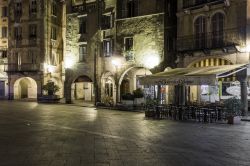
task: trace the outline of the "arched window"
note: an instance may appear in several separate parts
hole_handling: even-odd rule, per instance
[[[224,30],[224,15],[221,13],[216,13],[212,18],[212,25],[211,30],[212,28],[212,46],[215,47],[219,47],[223,46]]]
[[[206,46],[206,18],[203,16],[198,17],[195,21],[194,24],[195,42],[195,48],[198,49],[204,49]]]

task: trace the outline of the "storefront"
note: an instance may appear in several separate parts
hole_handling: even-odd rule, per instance
[[[182,104],[186,104],[189,102],[211,102],[209,103],[224,101],[222,100],[235,96],[242,99],[241,100],[244,107],[243,110],[246,112],[248,108],[247,99],[248,94],[247,83],[247,72],[248,64],[240,64],[236,65],[229,65],[215,66],[183,68],[178,68],[172,69],[159,73],[141,78],[141,83],[145,85],[157,85],[159,88],[167,86],[175,86],[175,94],[176,98],[175,103]]]

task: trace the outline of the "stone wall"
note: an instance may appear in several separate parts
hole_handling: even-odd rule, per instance
[[[116,49],[118,53],[122,55],[123,54],[124,44],[124,37],[133,37],[134,39],[134,46],[135,64],[141,66],[145,60],[144,58],[149,54],[157,54],[161,60],[162,62],[164,59],[164,15],[160,14],[156,14],[158,15],[154,15],[139,17],[131,18],[120,20],[117,21],[117,38]]]

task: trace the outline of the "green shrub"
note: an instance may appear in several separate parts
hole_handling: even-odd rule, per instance
[[[236,97],[231,97],[233,98],[230,98],[226,100],[225,101],[224,103],[228,116],[240,116],[241,114],[241,100]]]
[[[60,87],[59,89],[59,86],[55,85],[54,82],[50,81],[46,84],[44,86],[43,84],[42,90],[46,92],[47,95],[55,95],[55,93],[59,91]]]
[[[134,95],[131,94],[131,93],[127,93],[122,95],[122,100],[134,100]]]
[[[133,94],[134,98],[143,98],[144,97],[144,93],[142,89],[140,88],[139,88],[135,90],[134,89]]]

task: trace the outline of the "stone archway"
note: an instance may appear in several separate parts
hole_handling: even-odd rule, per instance
[[[29,77],[22,77],[15,81],[14,86],[14,99],[37,99],[37,84],[35,80]]]
[[[82,76],[79,76],[72,82],[71,87],[71,97],[75,102],[78,101],[89,102],[93,102],[94,100],[94,89],[93,82],[90,77],[89,77],[85,75],[80,75]]]
[[[125,88],[125,87],[120,87],[126,83],[126,93],[128,92],[131,93],[138,88],[143,88],[143,85],[141,85],[138,78],[141,76],[150,75],[153,73],[148,69],[141,67],[131,67],[124,71],[121,75],[118,82],[117,94],[117,98],[118,102],[120,101],[122,93],[121,95],[121,91],[122,92],[121,88]]]
[[[111,72],[106,72],[102,74],[101,81],[101,98],[102,102],[104,102],[108,100],[112,100],[113,104],[116,99],[116,86],[114,76]]]

